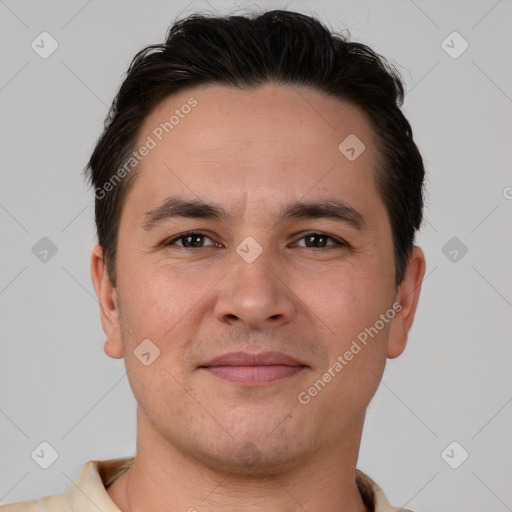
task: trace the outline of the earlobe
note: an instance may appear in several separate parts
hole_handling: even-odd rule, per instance
[[[391,323],[387,355],[390,359],[398,357],[404,351],[406,346],[408,333],[412,325],[417,307],[421,289],[421,285],[424,277],[426,265],[424,254],[420,247],[414,246],[407,268],[406,274],[398,289],[395,303],[400,304],[400,309]]]
[[[110,357],[118,359],[123,357],[120,329],[118,302],[116,289],[112,284],[109,278],[103,256],[103,250],[100,245],[96,245],[93,250],[91,256],[91,276],[100,308],[100,314],[102,326],[107,338],[104,344],[104,351]]]
[[[403,319],[400,311],[392,321],[391,326],[389,339],[388,344],[387,356],[389,359],[393,359],[401,355],[405,349],[407,340],[407,333],[405,330]]]
[[[119,359],[123,358],[124,355],[122,349],[121,344],[113,341],[109,339],[107,339],[104,343],[104,350],[105,354],[112,358]]]

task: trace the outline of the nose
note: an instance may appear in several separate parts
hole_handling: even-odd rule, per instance
[[[296,308],[295,296],[286,280],[286,275],[278,263],[271,256],[268,251],[263,251],[258,258],[250,263],[243,260],[238,254],[234,254],[234,266],[222,281],[216,302],[214,312],[215,316],[220,322],[230,324],[235,327],[252,330],[261,331],[282,326],[290,322],[295,314]]]

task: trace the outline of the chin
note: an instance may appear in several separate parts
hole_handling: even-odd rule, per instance
[[[269,435],[270,429],[263,434],[259,432],[240,436],[225,437],[220,444],[205,447],[195,446],[196,452],[195,456],[208,467],[215,471],[230,472],[239,476],[256,477],[263,477],[267,478],[271,475],[275,476],[285,473],[307,461],[309,451],[304,447],[308,444],[291,433],[276,435]]]

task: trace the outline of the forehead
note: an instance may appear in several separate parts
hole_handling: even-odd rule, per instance
[[[312,89],[287,85],[268,84],[257,87],[243,89],[216,85],[208,85],[185,90],[164,99],[143,122],[138,140],[150,133],[157,139],[163,138],[174,145],[179,145],[181,150],[208,151],[216,149],[220,138],[229,138],[233,144],[238,140],[251,145],[251,136],[257,136],[259,141],[271,142],[272,137],[291,138],[290,145],[280,148],[284,151],[296,149],[291,142],[300,138],[310,148],[331,145],[337,148],[340,136],[354,133],[367,140],[371,133],[371,127],[367,116],[359,107]],[[187,129],[195,131],[193,139]]]
[[[279,190],[295,197],[330,191],[335,187],[341,187],[345,192],[361,190],[376,193],[374,185],[375,153],[374,135],[367,115],[359,108],[349,103],[308,88],[285,85],[266,84],[262,86],[246,89],[212,85],[191,88],[165,98],[144,121],[138,135],[137,147],[152,146],[139,163],[134,190],[129,192],[148,202],[158,203],[171,191],[179,191],[188,195],[221,199],[228,190],[251,195],[254,200],[271,199]]]

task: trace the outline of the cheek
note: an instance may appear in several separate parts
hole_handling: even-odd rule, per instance
[[[326,302],[324,310],[330,315],[330,325],[332,332],[322,338],[328,353],[328,362],[325,367],[317,368],[304,391],[303,400],[309,400],[312,406],[312,413],[322,417],[324,423],[335,430],[341,424],[335,419],[346,414],[353,415],[358,410],[362,415],[378,387],[386,363],[387,343],[392,315],[386,316],[387,322],[381,320],[381,314],[385,314],[389,305],[384,301],[366,293],[360,288],[352,289],[345,294],[338,293],[331,296],[331,300]],[[329,411],[338,411],[332,418]],[[332,297],[337,297],[336,302]]]
[[[193,413],[189,401],[183,399],[186,395],[185,382],[180,363],[183,352],[193,336],[193,324],[187,322],[187,318],[194,310],[192,305],[196,303],[183,293],[182,285],[163,273],[158,274],[138,272],[135,278],[132,273],[130,278],[119,282],[120,296],[122,300],[121,316],[123,351],[130,386],[138,404],[152,422],[182,421],[191,417]],[[162,402],[173,406],[162,406]]]
[[[160,264],[149,258],[147,262],[141,261],[134,261],[126,265],[126,269],[122,274],[124,278],[120,285],[121,292],[124,298],[123,302],[126,306],[126,312],[125,317],[139,333],[150,337],[150,334],[161,336],[165,331],[170,329],[189,313],[193,310],[194,305],[198,303],[205,292],[204,280],[195,280],[177,269],[165,264]],[[141,329],[147,331],[141,333]],[[137,269],[136,273],[132,269]]]
[[[374,270],[365,272],[355,270],[324,276],[310,282],[310,297],[322,297],[311,307],[321,320],[316,322],[319,328],[326,326],[323,342],[328,352],[329,365],[319,370],[310,384],[317,387],[311,390],[313,394],[326,382],[329,389],[320,393],[316,402],[318,414],[322,414],[322,406],[327,407],[327,403],[336,404],[341,408],[347,407],[351,402],[353,407],[366,407],[376,390],[385,366],[388,335],[393,315],[385,316],[390,307],[391,287],[378,280],[378,272],[376,266]]]
[[[364,329],[374,324],[381,314],[389,307],[390,287],[383,285],[376,276],[377,272],[369,272],[362,269],[343,267],[339,267],[335,272],[324,272],[305,279],[297,295],[302,298],[310,310],[314,312],[317,318],[316,322],[324,326],[327,334],[340,343],[340,348],[343,348],[343,343],[355,338]]]
[[[140,363],[134,366],[128,374],[128,378],[131,389],[138,405],[154,425],[159,425],[158,430],[166,426],[173,425],[187,424],[194,421],[194,417],[197,413],[194,403],[190,398],[181,376],[176,370],[160,357],[149,366],[145,367]]]
[[[207,313],[212,307],[212,291],[224,274],[213,268],[198,271],[167,264],[161,261],[148,264],[134,262],[131,268],[137,268],[137,273],[129,272],[120,273],[119,289],[123,307],[121,316],[124,353],[130,355],[143,340],[150,339],[161,352],[156,362],[165,362],[176,374],[176,378],[181,381],[182,369],[180,365],[183,354],[192,343],[200,325],[207,317]],[[138,367],[138,361],[127,360],[125,364]]]

